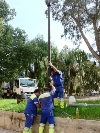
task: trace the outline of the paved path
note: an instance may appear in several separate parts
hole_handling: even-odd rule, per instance
[[[22,133],[20,132],[13,131],[11,130],[7,130],[0,127],[0,133]]]

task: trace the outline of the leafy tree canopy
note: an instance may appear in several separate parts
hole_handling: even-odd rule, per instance
[[[9,5],[3,0],[0,0],[0,82],[5,81],[12,81],[17,78],[19,74],[23,72],[27,68],[29,61],[30,63],[32,59],[31,58],[33,54],[31,47],[31,46],[26,43],[27,39],[27,35],[26,35],[25,31],[18,28],[15,28],[15,29],[7,23],[9,20],[13,19],[14,15],[16,15],[15,11],[14,9],[10,9]]]
[[[37,78],[39,82],[39,88],[41,88],[45,85],[46,79],[47,74],[46,76],[47,62],[47,57],[48,53],[47,55],[48,50],[47,49],[48,47],[47,42],[44,41],[43,36],[37,35],[38,36],[29,42],[28,43],[29,46],[30,44],[33,54],[32,58],[31,56],[32,61],[34,64],[34,71],[31,70],[33,69],[31,69],[29,64],[28,70],[30,71],[30,77],[33,78]]]
[[[6,25],[4,30],[2,34],[2,36],[0,36],[0,79],[3,81],[9,80],[13,80],[13,78],[16,78],[20,72],[22,72],[27,65],[28,63],[28,59],[30,56],[28,56],[28,52],[29,54],[30,55],[30,51],[28,49],[26,44],[25,46],[26,36],[26,35],[24,31],[19,29],[18,28],[14,29],[10,26]],[[27,54],[27,58],[26,56]]]
[[[13,18],[16,14],[15,9],[10,9],[9,5],[4,1],[6,0],[0,0],[0,18],[2,18],[3,23],[7,23],[9,20],[13,19]]]
[[[83,38],[90,51],[97,60],[100,61],[100,38],[98,33],[100,33],[100,29],[99,25],[100,21],[100,1],[98,0],[68,0],[58,1],[58,0],[54,2],[51,7],[52,11],[52,13],[54,20],[57,20],[62,23],[62,24],[64,28],[64,35],[63,33],[62,37],[65,36],[67,38],[72,40],[74,44],[77,44],[79,42],[81,45],[81,39]],[[88,37],[87,36],[91,35],[92,39],[93,38],[96,45],[97,51],[92,47]]]

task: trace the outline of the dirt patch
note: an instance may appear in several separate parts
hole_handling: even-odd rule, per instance
[[[7,130],[0,127],[0,133],[22,133],[20,132],[13,131],[11,130]]]

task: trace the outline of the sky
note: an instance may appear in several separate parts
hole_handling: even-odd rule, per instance
[[[14,18],[14,19],[9,22],[14,28],[19,28],[25,30],[26,34],[28,35],[28,39],[30,40],[34,39],[37,35],[43,35],[45,41],[48,41],[48,18],[46,18],[46,16],[45,12],[47,9],[47,7],[45,3],[45,0],[5,0],[12,10],[14,7],[17,14]],[[62,38],[61,40],[61,34],[63,34],[63,27],[60,22],[54,21],[51,15],[50,20],[50,38],[51,42],[52,42],[58,47],[59,51],[66,45],[70,48],[75,48],[70,40],[65,40],[65,38]],[[85,44],[84,47],[79,47],[82,49],[86,51],[86,52],[90,52]]]

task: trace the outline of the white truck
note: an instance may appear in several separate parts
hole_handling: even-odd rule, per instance
[[[21,97],[22,95],[23,94],[28,97],[32,96],[31,95],[34,91],[34,90],[38,89],[38,84],[37,79],[33,79],[28,77],[23,77],[25,78],[19,78],[13,82],[15,83],[12,84],[12,88],[9,82],[8,83],[4,82],[2,85],[2,86],[4,93],[4,98],[7,98],[5,97],[10,98],[12,98],[10,97],[15,98],[19,96]]]
[[[20,78],[17,80],[15,80],[15,84],[13,88],[13,92],[17,93],[17,95],[21,95],[23,92],[27,97],[31,96],[31,95],[34,91],[34,90],[38,89],[38,83],[36,79],[32,79],[28,77],[24,77],[26,78]]]

